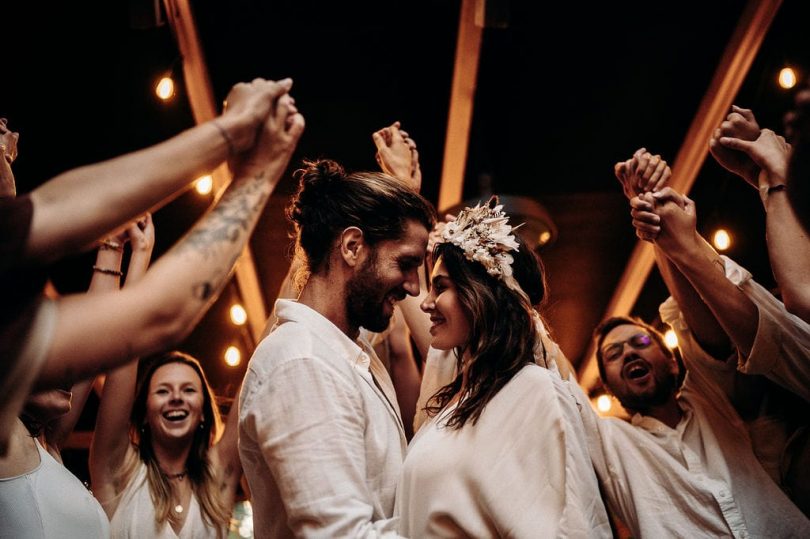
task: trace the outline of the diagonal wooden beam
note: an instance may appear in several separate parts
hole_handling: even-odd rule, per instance
[[[181,53],[183,69],[189,100],[195,121],[199,124],[215,118],[218,113],[206,64],[190,5],[188,0],[164,0],[164,5]],[[248,318],[250,328],[254,343],[259,343],[267,317],[266,311],[254,260],[248,242],[235,267],[236,279]],[[212,173],[215,192],[220,194],[231,179],[227,166],[222,164]]]
[[[685,194],[689,192],[708,154],[708,141],[714,129],[723,121],[741,86],[768,30],[781,4],[781,0],[749,0],[716,70],[673,164],[673,173],[670,184],[675,190]],[[648,277],[654,263],[654,251],[652,245],[639,240],[633,251],[606,310],[605,317],[629,315]],[[580,383],[587,389],[594,388],[598,378],[594,343],[590,343],[580,368]]]
[[[476,24],[476,9],[482,10],[485,0],[463,0],[460,14],[452,86],[443,163],[439,192],[438,208],[443,210],[461,202],[471,122],[472,118],[479,62],[482,28]]]

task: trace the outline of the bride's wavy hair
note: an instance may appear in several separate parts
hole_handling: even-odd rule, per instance
[[[460,429],[469,421],[475,424],[486,406],[509,381],[526,365],[535,362],[534,349],[537,338],[533,318],[534,306],[543,302],[545,287],[541,265],[525,244],[517,251],[511,253],[514,259],[512,266],[513,274],[530,299],[528,300],[506,286],[502,280],[489,274],[481,264],[466,259],[461,249],[451,243],[439,243],[434,247],[433,260],[442,258],[450,278],[455,285],[458,297],[471,328],[468,341],[456,350],[458,376],[451,383],[443,387],[428,400],[425,410],[430,417],[438,414],[462,388],[462,358],[465,352],[469,352],[468,385],[458,404],[445,423],[449,428]]]

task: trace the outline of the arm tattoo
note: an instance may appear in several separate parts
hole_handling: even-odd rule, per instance
[[[206,259],[212,256],[216,256],[223,243],[227,246],[239,243],[242,235],[248,231],[253,224],[259,213],[264,207],[269,196],[263,172],[253,177],[244,180],[238,185],[232,186],[215,207],[211,209],[177,246],[175,250],[177,254],[189,251],[200,253]]]

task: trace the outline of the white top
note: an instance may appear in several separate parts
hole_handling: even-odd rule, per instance
[[[394,533],[395,524],[392,520],[395,490],[407,444],[390,377],[368,344],[361,340],[354,342],[322,315],[306,306],[290,300],[278,300],[276,304],[277,324],[253,354],[241,389],[239,412],[239,453],[252,495],[255,533],[257,537],[317,536],[322,537],[371,537]]]
[[[761,374],[810,402],[810,325],[800,318],[788,312],[783,304],[763,287],[754,281],[750,273],[727,257],[723,256],[727,278],[741,289],[757,307],[759,316],[757,333],[750,353],[747,358],[739,357],[739,371],[749,374]]]
[[[679,343],[688,372],[678,398],[678,403],[685,415],[674,429],[650,417],[635,414],[631,423],[612,418],[600,419],[589,406],[582,409],[588,433],[592,459],[610,506],[637,537],[810,537],[810,522],[772,480],[757,460],[745,425],[716,381],[717,370],[723,365],[694,360],[697,344],[683,325],[676,305],[671,301],[660,308],[662,319],[678,331]]]
[[[450,430],[443,425],[452,408],[447,409],[424,424],[412,441],[407,454],[397,495],[397,511],[400,518],[400,534],[411,537],[612,537],[607,515],[599,494],[597,480],[587,454],[585,437],[578,408],[589,405],[587,399],[579,400],[573,396],[569,385],[555,373],[535,365],[527,365],[487,404],[476,424],[467,423],[459,430]]]
[[[121,499],[110,522],[113,539],[125,538],[138,539],[146,538],[159,539],[214,539],[218,537],[216,527],[208,526],[204,521],[200,506],[193,492],[185,521],[178,535],[167,521],[163,525],[158,527],[146,473],[146,465],[139,460],[134,475],[121,494]]]
[[[35,439],[41,462],[34,470],[15,477],[0,479],[0,536],[12,538],[74,538],[81,539],[110,537],[110,524],[101,506],[77,477],[50,455]]]

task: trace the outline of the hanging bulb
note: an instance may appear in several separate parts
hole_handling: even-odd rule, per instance
[[[790,67],[785,67],[780,70],[778,77],[778,82],[780,86],[784,89],[791,89],[796,85],[797,81],[797,76],[794,70]]]
[[[205,175],[195,180],[194,185],[197,192],[201,195],[207,195],[211,193],[213,188],[213,179],[211,175]]]
[[[174,82],[170,76],[163,76],[157,84],[155,88],[155,93],[161,100],[166,101],[170,99],[174,96],[175,90],[175,86]]]

